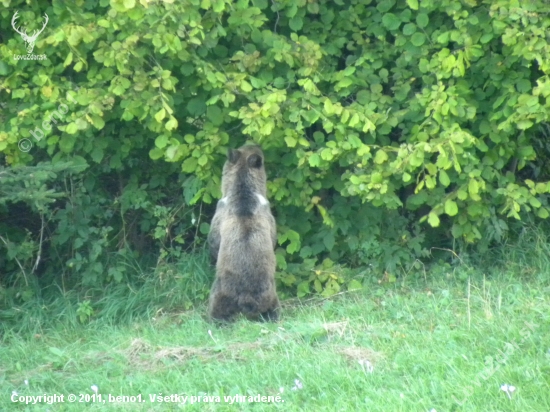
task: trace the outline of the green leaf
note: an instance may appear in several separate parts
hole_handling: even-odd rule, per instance
[[[403,30],[403,34],[407,36],[409,36],[413,34],[416,30],[416,25],[413,23],[408,23],[404,25]]]
[[[363,105],[365,105],[369,103],[370,99],[370,92],[366,90],[362,90],[358,92],[357,93],[356,98],[357,102]]]
[[[493,39],[494,36],[493,33],[486,33],[482,35],[480,39],[480,43],[485,44],[489,42]]]
[[[334,247],[335,243],[335,237],[333,233],[327,233],[323,238],[323,242],[325,246],[327,251],[332,251]]]
[[[523,130],[525,130],[533,126],[533,122],[531,120],[525,119],[523,119],[519,121],[518,120],[517,125],[518,129]]]
[[[359,122],[359,117],[358,113],[354,113],[349,122],[349,126],[352,127],[356,126]]]
[[[350,77],[346,77],[341,80],[335,85],[335,90],[339,90],[345,88],[349,86],[353,83],[352,79]]]
[[[297,139],[295,137],[287,135],[286,137],[285,135],[285,141],[288,147],[295,147],[297,143]]]
[[[70,51],[66,58],[63,64],[64,68],[65,67],[72,63],[73,57],[73,53],[71,52]]]
[[[460,190],[457,191],[457,195],[460,200],[466,200],[468,197],[468,193],[466,191],[458,189]]]
[[[240,86],[242,91],[246,93],[251,92],[253,89],[251,85],[247,81],[243,80]]]
[[[69,134],[73,134],[77,133],[78,129],[77,124],[74,122],[72,122],[68,124],[65,129],[65,132]]]
[[[323,143],[325,139],[325,135],[321,132],[320,131],[316,131],[313,133],[313,137],[315,141],[317,144],[321,144]]]
[[[283,89],[286,85],[286,83],[285,79],[281,77],[278,77],[273,80],[273,86],[279,89]]]
[[[198,160],[198,164],[201,166],[205,166],[208,162],[208,157],[204,154],[200,156]]]
[[[105,125],[105,122],[103,118],[97,115],[93,114],[92,114],[88,117],[90,117],[92,125],[99,130],[103,129]]]
[[[178,122],[176,118],[172,116],[171,116],[169,120],[165,125],[165,128],[170,131],[176,129],[178,126]]]
[[[450,32],[448,31],[446,31],[442,33],[436,39],[438,43],[445,44],[449,42],[450,36]]]
[[[249,80],[253,88],[257,88],[256,89],[265,87],[266,86],[266,82],[263,80],[262,79],[251,76],[249,76]],[[207,103],[208,105],[208,102]]]
[[[91,151],[90,156],[95,162],[99,164],[102,160],[104,156],[104,150],[97,146]]]
[[[223,114],[222,110],[218,107],[213,105],[208,107],[206,112],[206,116],[215,126],[219,126],[223,124],[224,121]]]
[[[163,108],[162,107],[154,116],[155,120],[160,123],[165,117],[166,113],[166,110]]]
[[[388,156],[384,150],[378,150],[375,156],[374,161],[377,164],[381,164],[388,160]]]
[[[529,199],[529,203],[530,203],[532,207],[536,208],[540,208],[542,204],[541,203],[536,197],[530,197]]]
[[[429,18],[427,14],[423,13],[419,13],[417,16],[416,20],[417,24],[420,28],[424,28],[428,26],[429,22]]]
[[[426,41],[426,37],[424,33],[420,32],[415,32],[411,37],[411,42],[414,46],[418,47],[422,46],[425,42]]]
[[[149,153],[149,155],[152,160],[156,160],[160,158],[164,155],[164,151],[156,147],[152,149],[151,149]]]
[[[429,213],[428,218],[428,223],[433,227],[438,227],[440,223],[440,220],[436,213],[434,213],[433,211]]]
[[[396,1],[394,0],[381,0],[376,7],[379,12],[381,13],[385,13],[388,11],[395,5]]]
[[[213,11],[217,13],[220,13],[224,11],[226,5],[224,0],[213,0]]]
[[[418,67],[421,72],[424,73],[428,72],[430,70],[429,67],[429,62],[427,59],[421,58],[423,59],[420,59]]]
[[[73,150],[76,140],[76,136],[74,135],[70,135],[64,134],[59,141],[59,147],[63,153],[69,153]]]
[[[457,204],[454,200],[448,199],[445,203],[445,213],[446,213],[450,216],[455,216],[458,212],[458,208]]]
[[[450,179],[446,171],[444,170],[440,170],[439,173],[439,178],[440,182],[444,187],[448,187],[450,184]]]
[[[316,167],[320,165],[321,158],[316,152],[309,157],[308,161],[311,167]]]
[[[25,97],[25,91],[22,87],[21,89],[18,89],[12,90],[12,98],[21,98]]]
[[[395,14],[391,13],[388,13],[383,16],[382,20],[382,24],[389,30],[394,30],[398,29],[401,23],[401,21]]]
[[[522,78],[516,82],[516,87],[519,93],[526,93],[530,91],[532,86],[531,87],[531,83],[528,79]]]
[[[463,228],[461,225],[454,223],[451,229],[451,233],[454,238],[458,238],[462,236],[463,232]]]
[[[294,31],[298,31],[302,29],[303,26],[303,22],[301,17],[299,16],[294,16],[294,17],[290,19],[289,24],[290,28]]]
[[[489,122],[485,120],[484,120],[480,122],[479,129],[480,133],[484,134],[488,134],[492,131],[491,126]]]
[[[331,115],[335,112],[334,111],[333,105],[330,99],[328,98],[327,97],[324,101],[324,110],[326,114],[330,116]]]
[[[0,74],[1,76],[5,76],[8,75],[9,71],[10,70],[8,65],[3,61],[0,61]]]
[[[349,291],[358,290],[362,289],[363,286],[362,285],[358,280],[352,279],[347,285],[347,290]]]
[[[196,158],[192,157],[188,157],[182,164],[182,171],[188,173],[193,173],[196,171],[198,162]]]
[[[468,190],[471,196],[476,195],[478,194],[479,190],[479,186],[478,182],[474,179],[470,179],[469,181]]]
[[[418,10],[419,6],[418,0],[407,0],[407,3],[410,8],[414,10]]]
[[[333,279],[330,279],[325,285],[325,287],[321,295],[325,297],[329,297],[334,295],[340,291],[340,287],[338,283]]]
[[[97,22],[98,26],[106,28],[109,28],[110,26],[110,22],[108,20],[104,19],[99,19]]]
[[[194,97],[188,101],[187,106],[186,106],[188,111],[190,115],[196,117],[200,116],[205,113],[206,109],[206,104],[203,98],[198,97]]]
[[[169,138],[167,135],[159,135],[155,140],[155,146],[159,148],[159,149],[163,149],[168,144]]]
[[[305,296],[310,293],[309,286],[309,282],[305,281],[303,281],[299,283],[297,287],[297,297],[299,297],[300,298]]]

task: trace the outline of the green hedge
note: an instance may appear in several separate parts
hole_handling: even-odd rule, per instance
[[[117,265],[100,260],[108,253],[120,254],[125,244],[137,249],[130,232],[149,245],[148,252],[161,250],[161,260],[205,239],[213,203],[220,195],[220,173],[226,150],[251,139],[261,144],[266,153],[270,195],[278,222],[280,248],[277,252],[280,281],[304,294],[315,291],[331,295],[344,283],[353,288],[359,284],[333,265],[367,266],[391,272],[428,254],[428,247],[446,245],[455,240],[486,245],[505,239],[511,219],[548,218],[549,181],[550,45],[550,9],[546,1],[364,0],[191,0],[175,1],[117,0],[92,2],[32,2],[2,0],[2,43],[0,47],[0,92],[4,102],[0,116],[0,155],[9,166],[73,161],[87,170],[70,176],[66,203],[51,211],[51,243],[58,252],[56,265],[89,282],[123,279]],[[47,55],[46,61],[14,60],[13,54],[25,54],[25,44],[9,25],[15,10],[19,10],[19,24],[40,29],[44,12],[50,19],[33,52]],[[20,139],[29,139],[34,146],[29,152],[20,151]],[[50,116],[57,111],[57,122],[47,131]]]

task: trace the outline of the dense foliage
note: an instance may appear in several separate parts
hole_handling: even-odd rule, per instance
[[[380,0],[181,0],[39,1],[1,0],[0,91],[0,157],[7,168],[71,162],[50,186],[65,195],[39,209],[24,190],[19,198],[0,202],[0,230],[7,242],[30,242],[44,253],[42,272],[88,284],[125,278],[125,258],[160,252],[157,264],[203,242],[214,202],[220,195],[220,173],[227,147],[237,147],[249,139],[260,143],[266,152],[270,196],[277,217],[279,234],[279,280],[304,294],[314,290],[327,294],[359,284],[333,268],[334,263],[385,270],[392,276],[398,268],[428,255],[430,246],[449,246],[453,240],[485,246],[505,239],[511,219],[549,217],[550,58],[550,7],[545,0]],[[16,10],[28,31],[42,27],[44,12],[49,15],[49,23],[36,42],[35,52],[48,56],[46,60],[15,60],[14,54],[25,54],[25,43],[9,25]],[[13,253],[1,262],[5,272],[20,273]],[[29,217],[22,226],[10,217],[19,213]],[[21,145],[21,138],[33,143],[30,151]],[[0,243],[0,253],[14,249]]]

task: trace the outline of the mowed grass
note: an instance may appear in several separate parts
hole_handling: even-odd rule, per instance
[[[33,334],[5,331],[0,348],[0,410],[5,411],[256,411],[271,410],[294,411],[531,411],[550,412],[550,275],[517,259],[516,263],[487,274],[467,268],[426,273],[426,277],[400,279],[394,285],[380,284],[375,280],[362,291],[342,294],[329,299],[289,300],[284,302],[282,320],[277,323],[256,323],[241,319],[230,325],[219,327],[206,320],[204,306],[180,313],[160,312],[143,320],[117,323],[100,318],[85,325],[63,322]],[[12,390],[19,396],[65,394],[65,403],[25,405],[11,402]],[[97,385],[105,403],[67,403],[68,394],[93,394],[92,385]],[[279,396],[280,402],[225,402],[224,396]],[[186,402],[151,402],[151,395],[173,395],[189,396]],[[142,396],[140,403],[108,403],[108,395]],[[505,384],[515,386],[515,391],[504,392],[500,387]]]

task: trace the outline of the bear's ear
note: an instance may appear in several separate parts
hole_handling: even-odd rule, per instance
[[[252,154],[247,158],[247,162],[250,168],[261,168],[263,163],[263,160],[261,156],[257,154]]]
[[[229,162],[235,164],[238,160],[240,158],[241,152],[238,150],[232,149],[228,149],[227,157]]]

